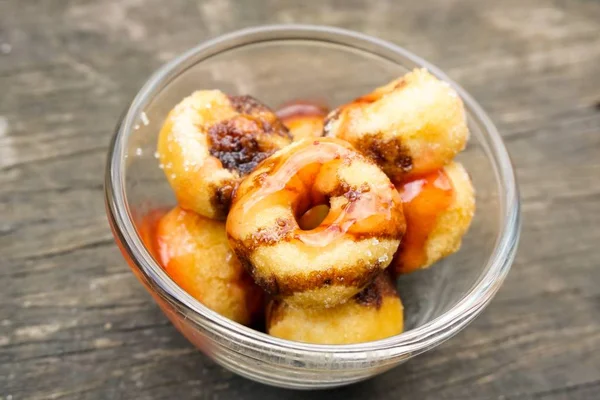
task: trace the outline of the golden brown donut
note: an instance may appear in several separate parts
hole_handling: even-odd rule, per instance
[[[187,211],[179,207],[175,207],[159,221],[156,231],[156,240],[160,262],[167,273],[181,288],[209,308],[232,320],[245,325],[253,323],[262,313],[264,295],[261,289],[253,282],[229,247],[224,223],[203,217],[191,211]]]
[[[325,123],[325,136],[336,137],[348,141],[359,151],[375,161],[394,182],[406,179],[409,175],[417,176],[440,168],[452,160],[457,153],[464,149],[468,138],[468,131],[463,103],[455,91],[446,83],[439,80],[423,69],[416,69],[406,75],[379,88],[370,93],[336,109],[329,114]]]
[[[323,307],[330,307],[344,302],[368,285],[378,273],[389,265],[404,232],[405,226],[399,194],[389,179],[375,164],[358,153],[348,143],[335,139],[322,139],[296,142],[279,151],[260,164],[240,185],[233,199],[226,226],[231,246],[259,285],[270,294],[297,305]],[[302,230],[296,219],[313,207],[327,203],[331,208],[324,220],[314,229]]]
[[[299,101],[288,104],[275,112],[282,122],[288,129],[294,141],[305,139],[312,139],[320,137],[323,135],[324,120],[329,110],[324,106],[309,102],[300,102]]]
[[[332,308],[300,308],[292,306],[280,300],[271,301],[267,307],[267,333],[274,336],[284,339],[317,344],[350,344],[377,340],[399,334],[403,331],[403,306],[396,290],[387,273],[382,273],[368,287],[345,303]]]
[[[232,193],[242,177],[249,173],[257,164],[275,151],[291,143],[291,135],[271,110],[250,96],[229,96],[217,90],[205,90],[195,92],[181,102],[170,112],[159,134],[158,151],[161,165],[181,207],[195,212],[208,218],[225,219],[229,207]]]
[[[412,180],[398,187],[403,203],[407,226],[406,233],[393,262],[393,268],[398,273],[407,273],[419,269],[428,267],[439,260],[457,251],[460,247],[462,238],[470,226],[475,210],[475,193],[470,179],[462,164],[455,162],[451,162],[442,169]]]

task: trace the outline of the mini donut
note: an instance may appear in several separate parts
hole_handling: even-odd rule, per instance
[[[234,196],[226,227],[231,246],[259,286],[271,295],[301,306],[331,307],[344,302],[367,286],[379,272],[388,266],[400,242],[405,226],[399,194],[387,176],[372,162],[357,152],[347,143],[337,139],[304,140],[294,143],[272,155],[243,180]],[[315,229],[302,230],[296,220],[310,208],[328,203],[330,209],[323,221]]]
[[[185,291],[209,308],[226,317],[241,324],[249,325],[255,322],[262,314],[264,295],[262,291],[252,280],[229,247],[224,222],[209,219],[176,206],[159,221],[156,231],[156,241],[158,249],[159,261],[169,276]]]
[[[345,303],[332,308],[299,308],[292,306],[281,300],[272,300],[267,307],[267,333],[283,339],[316,344],[350,344],[377,340],[400,334],[403,330],[403,306],[396,290],[390,278],[387,273],[382,273],[365,289]]]
[[[460,247],[462,238],[470,226],[475,210],[475,194],[470,178],[462,165],[456,162],[452,162],[441,169],[398,186],[403,203],[407,226],[406,232],[399,249],[393,261],[393,267],[396,273],[406,273],[428,267],[439,260],[457,251]]]
[[[332,111],[327,117],[324,128],[325,136],[340,138],[350,142],[356,149],[376,162],[394,182],[402,181],[411,175],[416,176],[438,169],[452,160],[456,154],[464,149],[469,135],[463,103],[458,95],[448,84],[437,79],[424,69],[416,69],[402,77],[376,89],[372,92]]]
[[[160,132],[158,142],[158,153],[161,165],[181,207],[209,218],[224,219],[229,208],[232,193],[242,177],[246,175],[261,161],[277,150],[292,142],[288,130],[268,108],[250,96],[229,96],[217,90],[206,90],[195,92],[177,105],[169,114]]]
[[[328,112],[326,107],[316,104],[308,102],[293,102],[277,110],[276,113],[282,122],[288,129],[294,141],[305,139],[312,139],[320,137],[323,135],[324,120]]]

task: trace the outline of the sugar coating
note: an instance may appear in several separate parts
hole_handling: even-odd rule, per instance
[[[332,138],[295,142],[274,154],[243,180],[236,192],[226,226],[232,247],[245,264],[259,285],[272,296],[285,299],[287,303],[311,307],[334,307],[360,292],[378,273],[389,265],[397,249],[405,227],[400,196],[388,178],[378,167],[342,141]],[[313,198],[325,197],[331,209],[319,227],[309,231],[303,231],[296,222],[295,208],[304,203],[308,209]],[[345,210],[354,210],[355,214],[347,219],[338,220]],[[312,160],[299,168],[297,160]]]
[[[424,69],[416,69],[402,77],[376,89],[372,92],[336,109],[329,114],[325,128],[325,135],[346,140],[377,163],[393,181],[397,181],[438,169],[452,160],[457,153],[464,149],[469,135],[463,103],[458,95],[447,83],[440,81]]]
[[[384,273],[377,277],[375,282],[359,295],[352,298],[345,303],[331,308],[308,308],[296,307],[283,301],[271,301],[267,308],[267,332],[271,335],[285,339],[318,344],[351,344],[381,339],[401,333],[403,329],[403,307],[400,299],[388,275]]]

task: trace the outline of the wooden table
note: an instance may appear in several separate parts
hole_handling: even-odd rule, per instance
[[[369,33],[400,44],[440,66],[477,98],[501,130],[514,160],[521,186],[524,224],[519,254],[505,285],[486,312],[456,338],[381,377],[337,391],[312,393],[310,398],[453,399],[600,399],[600,54],[600,2],[589,0],[530,0],[338,1],[320,0],[312,5],[294,0],[239,2],[232,0],[180,1],[143,0],[78,1],[55,0],[35,1],[2,0],[0,8],[0,399],[55,399],[304,398],[308,394],[271,388],[232,375],[197,352],[175,331],[125,265],[111,237],[104,213],[102,179],[107,145],[120,112],[153,69],[199,41],[236,28],[260,24],[297,22],[335,25]]]

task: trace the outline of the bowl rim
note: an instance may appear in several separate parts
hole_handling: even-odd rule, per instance
[[[146,82],[130,104],[118,123],[108,151],[105,179],[105,199],[107,215],[117,244],[141,275],[142,280],[171,304],[199,324],[218,335],[224,336],[247,349],[264,349],[284,355],[306,355],[334,357],[338,361],[351,361],[380,358],[391,359],[404,358],[418,354],[447,340],[471,322],[491,300],[503,282],[514,259],[520,232],[520,207],[517,183],[509,155],[495,126],[477,102],[463,89],[438,68],[400,46],[366,34],[335,27],[312,25],[283,24],[257,26],[234,31],[200,43],[159,68]],[[466,108],[484,133],[482,144],[487,156],[491,158],[498,187],[501,224],[493,249],[478,279],[454,306],[441,315],[421,326],[391,337],[370,342],[342,345],[311,344],[281,339],[239,324],[224,317],[209,309],[176,285],[155,261],[143,244],[137,232],[126,200],[125,185],[126,146],[128,137],[135,125],[145,120],[144,110],[154,94],[158,93],[175,77],[197,62],[234,48],[264,42],[284,40],[303,40],[332,43],[364,50],[397,63],[399,58],[424,68],[453,87],[463,100]],[[205,56],[200,60],[192,60],[201,54]]]

